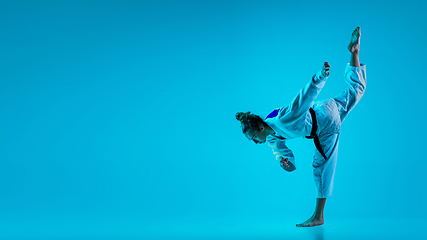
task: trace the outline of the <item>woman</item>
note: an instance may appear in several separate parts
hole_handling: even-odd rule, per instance
[[[236,117],[241,123],[242,130],[246,137],[257,144],[268,142],[282,168],[290,172],[296,169],[294,156],[292,152],[286,145],[286,140],[298,137],[313,139],[316,147],[313,163],[315,184],[317,188],[316,208],[312,216],[304,222],[295,226],[300,227],[310,227],[324,224],[323,212],[326,199],[332,195],[333,183],[338,150],[338,146],[341,124],[349,113],[359,101],[363,95],[366,87],[366,66],[359,63],[360,39],[360,30],[358,26],[353,32],[348,49],[351,53],[350,61],[345,70],[345,78],[350,87],[335,98],[322,101],[314,102],[329,76],[330,66],[326,61],[322,70],[315,74],[310,81],[299,93],[288,106],[276,109],[263,119],[256,115],[249,112],[237,112]]]

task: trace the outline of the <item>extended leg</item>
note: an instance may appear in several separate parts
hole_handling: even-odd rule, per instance
[[[359,54],[358,52],[356,53],[351,53],[350,66],[359,67],[360,65],[359,58]]]
[[[350,43],[348,47],[349,51],[351,52],[350,65],[351,66],[355,67],[359,67],[360,65],[359,59],[360,41],[361,32],[360,31],[360,27],[358,27],[353,31]]]
[[[353,32],[352,36],[348,49],[351,53],[350,62],[347,66],[345,70],[345,78],[350,87],[342,93],[334,98],[333,98],[336,102],[338,107],[340,116],[343,122],[348,114],[356,105],[362,97],[365,91],[366,85],[366,67],[364,64],[360,64],[359,60],[360,44],[360,28],[356,28]]]

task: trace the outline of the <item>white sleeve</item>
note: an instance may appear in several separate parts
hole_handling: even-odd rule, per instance
[[[306,113],[313,104],[315,100],[319,94],[325,83],[327,78],[322,75],[320,71],[314,75],[309,83],[302,89],[300,91],[297,95],[291,102],[291,103],[282,109],[279,114],[280,121],[283,123],[288,123],[292,122],[301,117]]]
[[[281,138],[271,137],[270,136],[267,138],[268,144],[271,148],[273,152],[276,157],[276,160],[280,163],[282,158],[288,158],[288,162],[289,160],[294,166],[296,170],[295,159],[293,153],[286,145],[286,140],[283,138]]]

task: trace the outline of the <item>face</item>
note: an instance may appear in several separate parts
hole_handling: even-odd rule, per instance
[[[266,132],[264,126],[261,125],[259,131],[249,131],[245,133],[245,136],[250,140],[257,144],[262,144],[266,142]]]

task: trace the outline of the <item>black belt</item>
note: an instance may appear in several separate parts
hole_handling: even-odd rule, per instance
[[[306,136],[307,139],[314,139],[314,143],[317,149],[325,159],[326,160],[327,158],[321,147],[319,139],[316,133],[317,131],[317,123],[315,111],[311,108],[309,109],[312,119],[312,129],[311,134],[310,136]]]

